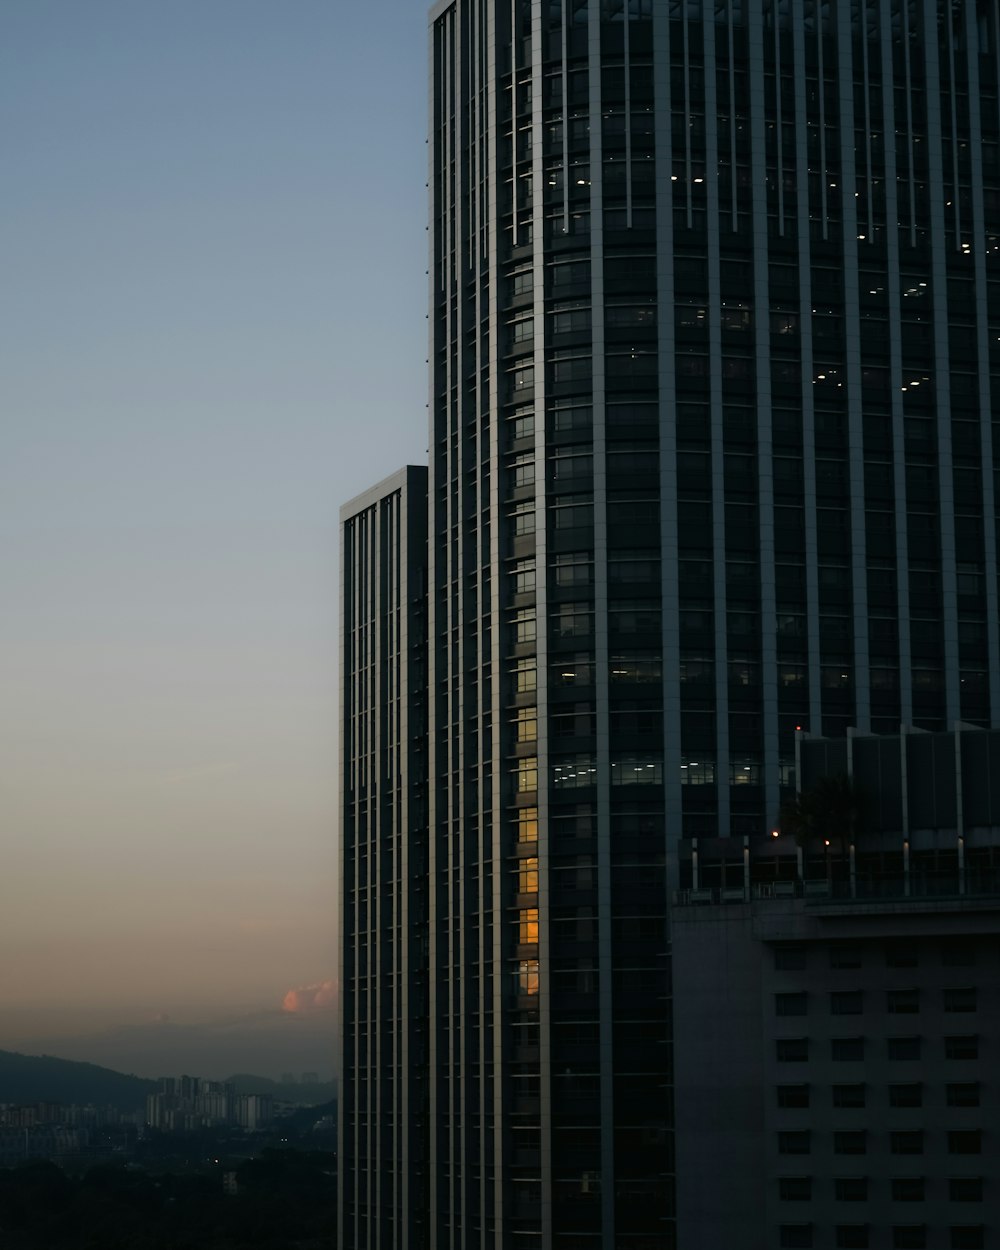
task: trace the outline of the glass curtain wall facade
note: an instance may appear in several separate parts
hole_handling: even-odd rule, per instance
[[[428,1223],[432,1246],[665,1248],[674,1244],[669,897],[700,871],[703,885],[743,884],[750,855],[784,853],[769,837],[782,797],[795,789],[795,731],[827,735],[997,724],[1000,707],[994,421],[1000,384],[1000,22],[996,0],[444,0],[431,12],[431,354],[428,593]]]
[[[340,974],[342,1029],[338,1098],[339,1139],[338,1172],[339,1246],[429,1248],[427,1237],[427,815],[426,566],[427,470],[411,466],[347,504],[341,511],[341,935]]]

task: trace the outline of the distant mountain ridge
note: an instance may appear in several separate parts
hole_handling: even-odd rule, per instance
[[[126,1074],[89,1063],[62,1059],[48,1055],[35,1056],[0,1050],[0,1103],[20,1104],[40,1102],[102,1106],[111,1105],[123,1111],[133,1111],[144,1107],[147,1095],[158,1090],[157,1081]],[[237,1074],[228,1079],[235,1092],[241,1094],[269,1094],[276,1100],[314,1105],[328,1102],[335,1097],[336,1085],[332,1082],[286,1084],[250,1074]],[[178,1072],[163,1075],[182,1075]]]
[[[109,1105],[124,1111],[132,1111],[144,1106],[146,1096],[157,1088],[156,1082],[87,1063],[60,1059],[49,1055],[35,1056],[0,1050],[0,1103],[22,1104],[43,1101],[51,1103]]]

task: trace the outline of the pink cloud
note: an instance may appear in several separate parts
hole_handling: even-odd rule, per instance
[[[337,1000],[336,983],[331,979],[322,982],[289,990],[284,996],[282,1004],[283,1010],[290,1013],[301,1013],[335,1007]]]

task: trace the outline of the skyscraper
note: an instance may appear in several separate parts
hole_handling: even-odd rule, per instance
[[[428,485],[426,951],[427,1204],[409,1241],[371,1239],[357,1245],[649,1248],[676,1244],[673,1019],[687,1008],[671,997],[672,902],[749,902],[758,883],[801,891],[808,866],[787,835],[772,837],[808,736],[829,739],[852,772],[851,738],[1000,724],[1000,667],[993,426],[1000,388],[1000,22],[996,4],[977,0],[443,0],[431,12],[431,441]],[[921,821],[904,813],[899,828],[880,828],[904,860],[940,847],[909,845]],[[997,827],[987,803],[983,871],[994,872]],[[947,853],[965,854],[960,810]]]

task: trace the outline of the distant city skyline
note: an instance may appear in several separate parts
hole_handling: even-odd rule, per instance
[[[425,448],[425,122],[422,114],[426,6],[418,0],[349,9],[309,0],[285,6],[253,0],[138,6],[119,0],[33,0],[0,11],[0,149],[6,173],[0,227],[2,369],[0,373],[0,566],[5,598],[0,628],[0,772],[6,864],[0,886],[0,1048],[153,1022],[218,1021],[281,1008],[288,995],[328,981],[335,969],[337,507],[342,499]],[[367,92],[377,47],[382,88]],[[364,95],[364,115],[344,105]]]

